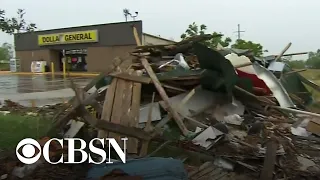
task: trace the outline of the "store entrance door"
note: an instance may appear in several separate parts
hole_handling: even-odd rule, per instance
[[[86,63],[87,50],[85,49],[75,49],[71,50],[65,50],[66,66],[66,70],[70,72],[76,72],[74,71],[81,72],[86,72],[87,70],[87,61]],[[64,58],[61,58],[61,64],[63,59]]]

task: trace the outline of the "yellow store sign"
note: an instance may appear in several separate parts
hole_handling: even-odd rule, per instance
[[[41,35],[38,35],[38,42],[39,46],[49,45],[60,44],[82,43],[98,42],[98,31],[96,30],[92,30],[88,31],[84,31],[72,32],[53,34]]]

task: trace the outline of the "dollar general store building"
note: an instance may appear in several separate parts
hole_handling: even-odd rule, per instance
[[[127,22],[95,25],[66,28],[49,30],[15,34],[14,38],[15,44],[16,58],[20,60],[20,71],[25,72],[31,72],[31,63],[34,61],[45,61],[49,67],[52,61],[55,65],[55,71],[62,71],[62,61],[64,56],[66,60],[66,66],[68,71],[77,71],[100,72],[106,69],[115,57],[120,56],[124,56],[136,47],[136,42],[133,35],[132,26],[135,26],[141,39],[142,44],[146,45],[169,44],[173,42],[173,41],[148,34],[142,32],[142,21],[133,21],[131,22]]]

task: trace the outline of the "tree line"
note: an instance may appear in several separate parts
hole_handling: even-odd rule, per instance
[[[301,69],[305,68],[314,69],[320,69],[320,49],[316,50],[318,51],[312,52],[310,52],[309,51],[307,60],[286,60],[286,63],[290,66],[295,69]]]

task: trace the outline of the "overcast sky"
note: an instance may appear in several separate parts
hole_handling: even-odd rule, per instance
[[[186,30],[187,26],[193,22],[200,24],[206,24],[209,32],[218,31],[230,37],[235,40],[237,36],[235,32],[237,29],[237,24],[241,24],[241,29],[246,32],[241,34],[243,39],[250,40],[260,43],[272,54],[277,54],[291,41],[292,45],[288,52],[295,52],[314,51],[320,47],[320,24],[318,11],[320,6],[320,1],[316,0],[206,0],[109,0],[56,0],[52,1],[34,0],[0,0],[0,8],[6,10],[8,16],[14,16],[18,8],[22,8],[26,10],[26,20],[36,23],[39,29],[43,30],[57,28],[124,21],[123,9],[127,8],[132,12],[138,11],[139,13],[137,20],[142,20],[144,32],[176,40],[180,40],[180,35]],[[13,37],[0,32],[0,43],[6,42],[13,43]]]

